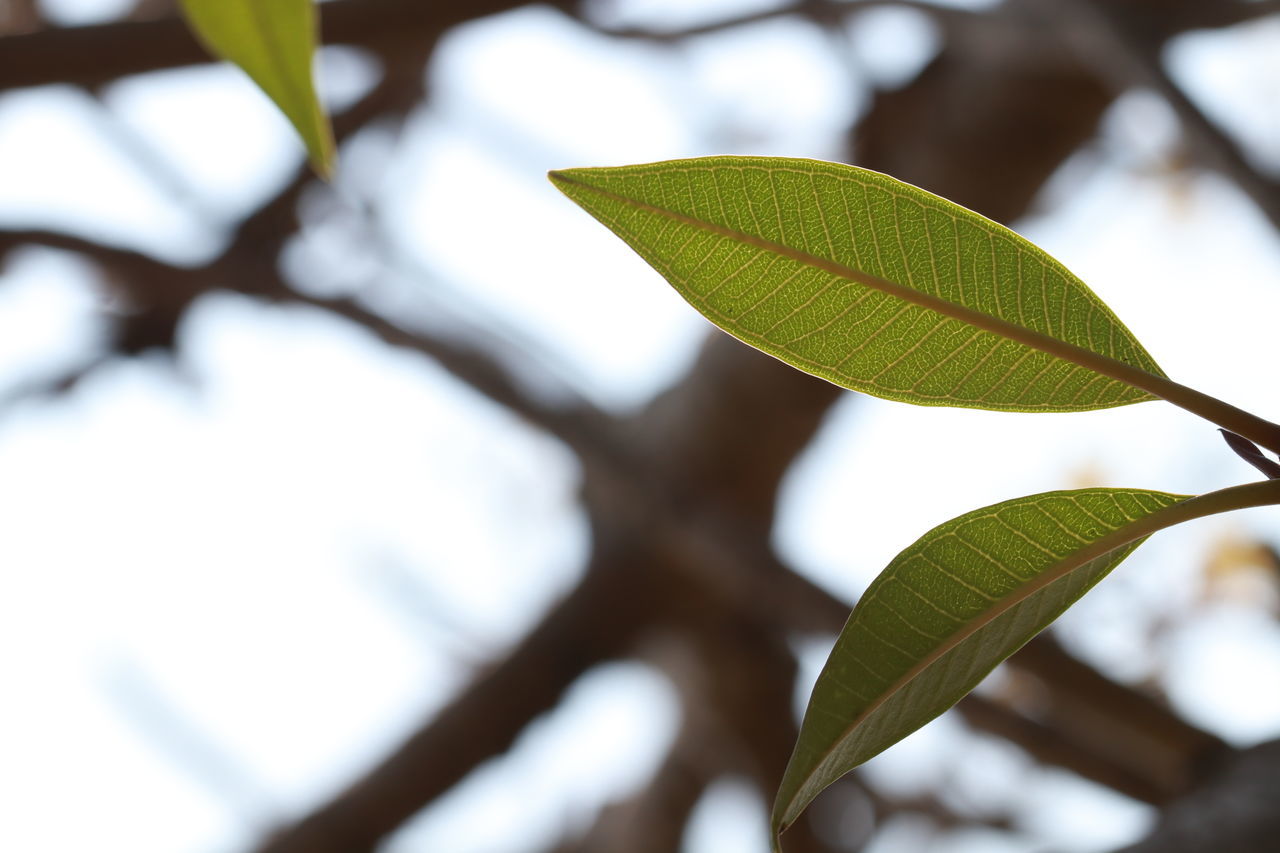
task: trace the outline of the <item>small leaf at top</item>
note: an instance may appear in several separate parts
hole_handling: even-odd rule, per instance
[[[902,402],[1015,411],[1080,411],[1154,400],[1145,380],[1169,382],[1149,354],[1099,298],[1062,265],[1016,233],[955,204],[879,173],[839,164],[797,159],[723,156],[625,167],[563,170],[549,175],[558,188],[630,244],[697,309],[727,332],[787,363],[847,388]]]
[[[236,64],[273,100],[293,125],[304,142],[314,169],[325,178],[331,173],[334,156],[334,143],[328,119],[316,95],[312,73],[312,63],[316,45],[317,22],[312,0],[182,0],[182,6],[192,29],[212,54]]]
[[[1240,508],[1280,503],[1280,480],[1266,480],[1191,498],[1154,491],[1100,488],[1035,494],[976,510],[936,527],[896,557],[862,595],[816,682],[796,745],[775,801],[772,822],[775,839],[823,788],[945,711],[973,689],[992,669],[1049,624],[1109,572],[1151,533],[1196,518]]]

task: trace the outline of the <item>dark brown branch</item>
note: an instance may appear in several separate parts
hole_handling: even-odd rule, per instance
[[[70,366],[20,381],[0,394],[0,414],[6,413],[16,405],[60,398],[72,392],[99,369],[113,359],[106,356],[96,355]]]
[[[689,819],[706,787],[714,780],[715,757],[708,754],[716,740],[714,732],[709,732],[694,724],[687,722],[656,772],[643,789],[624,801],[607,805],[597,817],[592,827],[579,837],[558,842],[548,853],[665,853],[678,851]]]
[[[1177,116],[1196,159],[1206,167],[1219,172],[1233,182],[1253,201],[1276,228],[1280,230],[1280,182],[1261,173],[1249,162],[1239,145],[1207,116],[1170,77],[1164,66],[1161,55],[1167,35],[1145,18],[1117,4],[1087,0],[1052,0],[1054,13],[1064,22],[1063,35],[1102,73],[1118,94],[1135,87],[1149,87],[1168,103]]]
[[[1137,690],[1115,683],[1064,650],[1050,635],[1043,635],[1025,647],[1013,661],[1021,671],[1034,675],[1044,691],[1041,700],[1021,709],[1053,729],[1059,739],[1076,745],[1078,752],[1098,756],[1144,780],[1151,791],[1144,795],[1130,794],[1150,803],[1161,805],[1189,792],[1203,775],[1205,768],[1215,763],[1232,750],[1223,740],[1179,718],[1166,704]]]
[[[642,581],[645,573],[630,565],[640,551],[635,542],[598,529],[597,553],[583,580],[500,664],[482,675],[378,765],[325,806],[269,839],[259,849],[260,853],[353,853],[373,850],[379,841],[485,760],[503,753],[532,719],[555,706],[564,690],[592,666],[627,653],[646,624],[651,611],[653,588]]]
[[[1275,0],[1218,0],[1209,4],[1198,0],[1180,0],[1176,2],[1164,2],[1155,0],[1155,8],[1147,8],[1147,14],[1157,14],[1166,24],[1166,29],[1179,32],[1201,29],[1219,29],[1253,21],[1280,13],[1280,3]]]
[[[228,274],[243,281],[245,274],[262,279],[262,286],[257,292],[276,294],[287,290],[275,272],[276,258],[286,239],[297,229],[298,201],[305,189],[317,181],[307,162],[301,162],[290,180],[237,226],[232,241],[223,254],[208,266],[216,274]],[[390,115],[399,116],[409,111],[424,95],[420,71],[432,52],[434,40],[417,46],[412,54],[386,66],[383,76],[374,88],[353,105],[333,119],[334,136],[339,146],[375,120]],[[244,292],[251,292],[244,284],[237,288]]]
[[[190,270],[168,264],[143,253],[98,242],[94,240],[61,232],[41,229],[15,229],[0,231],[0,264],[12,252],[23,247],[34,246],[60,250],[80,254],[123,276],[135,276],[145,278],[163,277],[173,274],[184,276],[190,274]]]
[[[34,31],[40,29],[44,25],[42,15],[37,0],[9,0],[0,7],[0,36]]]
[[[752,781],[768,806],[779,787],[799,731],[791,709],[797,666],[786,641],[784,626],[757,620],[712,601],[704,604],[695,599],[686,603],[685,630],[700,664],[685,687],[686,706],[701,707],[715,722],[721,759],[732,770]],[[838,848],[818,832],[811,820],[797,821],[787,833],[786,848],[793,853],[837,853]]]
[[[866,788],[867,793],[879,823],[883,824],[889,818],[902,814],[925,817],[939,830],[946,831],[979,827],[1002,832],[1014,832],[1016,822],[1013,815],[999,811],[968,812],[956,809],[941,799],[937,794],[929,792],[904,796],[886,795],[872,788]]]
[[[1006,740],[1020,747],[1039,762],[1063,768],[1142,802],[1161,803],[1169,801],[1168,788],[1162,780],[1143,775],[1125,764],[1123,753],[1117,756],[1101,754],[1067,738],[1053,726],[1028,717],[1002,704],[978,694],[970,694],[957,707],[964,718],[973,727]]]
[[[693,38],[717,33],[772,20],[795,17],[811,20],[824,26],[835,25],[860,12],[876,8],[903,8],[920,12],[949,30],[968,25],[985,26],[985,15],[965,10],[938,5],[920,0],[860,0],[856,2],[841,2],[837,0],[800,0],[789,5],[733,17],[679,30],[661,30],[645,28],[611,28],[588,25],[601,34],[617,38],[669,44],[679,44]]]
[[[1120,853],[1273,853],[1280,838],[1280,811],[1277,807],[1277,793],[1280,789],[1280,741],[1269,741],[1236,753],[1206,776],[1196,790],[1165,809],[1152,833],[1140,842],[1123,849]]]
[[[194,39],[180,17],[175,15],[155,20],[123,21],[93,26],[48,29],[0,38],[0,90],[52,84],[71,84],[93,88],[130,75],[211,62],[210,57]],[[434,3],[415,0],[339,0],[321,5],[322,43],[363,47],[387,57],[416,52],[456,24],[524,6],[527,0],[472,0],[466,3]],[[554,0],[549,4],[569,11],[577,4],[569,0]]]
[[[224,288],[259,297],[266,291],[274,302],[312,306],[354,322],[390,345],[426,355],[456,378],[499,405],[578,448],[596,446],[607,428],[608,415],[584,405],[571,409],[545,404],[523,389],[489,349],[421,331],[411,331],[349,299],[326,299],[290,291],[276,273],[259,269],[254,275],[232,278],[222,272],[245,263],[237,252],[230,252],[208,267],[180,268],[141,253],[58,232],[27,230],[0,232],[0,260],[19,247],[38,246],[77,253],[97,263],[111,279],[113,283],[154,311],[157,299],[163,297],[183,309],[199,295]],[[50,383],[42,382],[31,387],[32,394],[42,392]]]
[[[612,425],[608,415],[584,402],[567,407],[543,403],[522,387],[509,370],[494,355],[491,347],[469,343],[421,330],[411,330],[348,299],[327,299],[291,292],[280,297],[282,302],[310,305],[351,321],[371,332],[388,345],[426,355],[452,376],[485,397],[582,452],[589,452],[596,446],[598,453],[609,453],[603,448]]]

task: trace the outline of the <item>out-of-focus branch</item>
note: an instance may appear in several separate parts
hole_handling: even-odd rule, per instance
[[[684,727],[656,772],[643,788],[625,800],[605,806],[589,829],[579,837],[560,840],[547,853],[665,853],[678,851],[689,819],[702,794],[715,775],[717,763],[709,753],[716,742],[716,734],[686,720]]]
[[[36,246],[66,251],[80,254],[123,276],[140,276],[146,278],[167,275],[175,272],[184,276],[188,271],[163,262],[137,251],[113,246],[90,239],[47,229],[13,229],[0,231],[0,264],[14,251],[27,246]]]
[[[52,28],[0,38],[0,90],[38,85],[63,84],[97,87],[122,77],[213,61],[204,49],[194,40],[181,17],[173,15],[153,20],[130,20],[83,27]],[[418,52],[422,45],[433,43],[442,33],[461,23],[523,6],[528,0],[472,0],[466,3],[428,3],[417,0],[338,0],[320,5],[323,43],[363,47],[386,57]],[[576,0],[550,0],[549,5],[569,11],[577,6]]]
[[[95,262],[102,271],[120,309],[111,316],[114,354],[131,355],[151,349],[171,350],[179,320],[197,296],[220,287],[248,294],[278,298],[291,292],[277,270],[279,251],[296,228],[296,211],[299,195],[315,179],[304,163],[290,181],[241,223],[227,248],[214,261],[198,267],[177,267],[136,251],[107,245],[90,239],[54,231],[37,229],[0,231],[0,261],[22,245],[35,245],[78,253]],[[421,97],[421,82],[398,66],[390,66],[375,88],[335,119],[335,136],[342,142],[375,118],[408,110]],[[24,393],[40,394],[58,387],[69,387],[100,362],[93,359],[74,373],[23,388]]]
[[[1126,765],[1123,752],[1117,755],[1101,754],[1066,737],[1054,727],[1026,716],[1001,703],[977,694],[970,694],[956,707],[971,726],[1017,745],[1039,762],[1069,770],[1083,777],[1143,802],[1162,803],[1169,801],[1168,789],[1161,780],[1142,775]]]
[[[803,18],[827,27],[839,24],[854,14],[874,8],[893,8],[910,9],[924,14],[949,31],[966,26],[987,26],[990,18],[979,13],[917,0],[861,0],[857,2],[841,2],[837,0],[800,0],[788,5],[732,17],[678,30],[664,30],[648,28],[612,28],[586,23],[597,32],[611,37],[667,44],[679,44],[691,38],[709,35],[767,21],[788,18]]]
[[[699,572],[681,568],[695,583],[664,599],[659,622],[667,642],[645,641],[651,658],[668,673],[680,691],[686,715],[685,732],[654,779],[631,800],[603,811],[593,828],[578,842],[562,844],[556,851],[606,850],[619,853],[677,851],[681,825],[673,819],[691,809],[699,787],[720,776],[736,776],[752,782],[766,804],[777,788],[798,732],[791,710],[796,664],[787,643],[790,626],[766,615],[753,613],[720,598],[722,590],[697,583]],[[897,798],[871,790],[855,776],[823,796],[809,820],[799,822],[787,833],[786,848],[797,853],[830,853],[852,849],[847,820],[834,821],[845,828],[825,826],[820,816],[848,812],[851,799],[865,803],[876,824],[902,811],[923,811],[941,830],[978,826],[1008,830],[1008,816],[961,813],[932,796]],[[828,631],[834,632],[844,617],[847,607],[819,590],[814,598],[826,598],[820,612],[829,619]],[[775,586],[808,585],[794,574]]]
[[[0,414],[19,404],[45,400],[51,400],[71,393],[85,380],[112,359],[107,356],[95,355],[75,364],[18,382],[0,394]]]
[[[213,261],[200,267],[180,267],[164,263],[141,252],[112,246],[87,238],[45,229],[17,229],[0,232],[0,260],[11,251],[24,245],[36,245],[82,254],[120,278],[115,283],[126,288],[134,286],[158,293],[165,286],[195,294],[213,286],[215,280],[225,275],[233,280],[223,286],[248,293],[277,294],[287,289],[275,271],[276,255],[284,241],[297,228],[297,199],[315,177],[304,163],[286,184],[239,224],[228,247]],[[369,93],[334,119],[335,136],[340,142],[382,115],[408,110],[421,96],[421,85],[412,74],[387,74]],[[266,278],[261,283],[245,280],[244,272],[251,278]],[[430,44],[420,56],[423,61],[430,51]]]
[[[1194,155],[1203,165],[1224,175],[1250,197],[1276,228],[1280,230],[1280,182],[1260,172],[1250,163],[1237,143],[1207,117],[1203,112],[1170,77],[1162,61],[1163,35],[1144,18],[1125,9],[1122,4],[1102,3],[1091,0],[1052,0],[1053,13],[1063,22],[1062,33],[1079,52],[1104,75],[1118,93],[1137,87],[1150,88],[1166,101],[1178,117]]]
[[[1276,791],[1280,791],[1280,741],[1273,740],[1259,744],[1230,756],[1205,777],[1197,789],[1165,809],[1153,831],[1141,841],[1124,849],[1118,853],[1270,853],[1276,849],[1280,831],[1280,811],[1277,807]]]
[[[1167,24],[1167,29],[1179,32],[1201,29],[1217,29],[1249,22],[1280,13],[1280,2],[1276,0],[1218,0],[1209,4],[1198,0],[1180,0],[1171,4],[1153,0],[1160,5],[1155,10]]]
[[[671,605],[687,645],[683,677],[676,677],[687,707],[700,709],[708,720],[707,728],[717,733],[715,748],[723,773],[737,775],[753,783],[767,808],[778,788],[799,732],[791,709],[798,664],[788,646],[785,626],[721,604],[712,591],[709,600],[693,594]],[[837,853],[837,848],[817,833],[811,820],[798,821],[787,834],[787,850],[796,853]]]
[[[503,753],[532,719],[555,706],[564,690],[591,667],[627,652],[646,625],[652,610],[653,584],[646,581],[643,567],[631,565],[644,550],[640,543],[597,526],[596,554],[582,582],[498,665],[484,673],[396,749],[390,756],[321,808],[265,841],[258,853],[350,853],[373,850],[379,842],[486,759]]]
[[[357,323],[390,345],[426,355],[456,378],[499,405],[579,449],[592,446],[604,432],[607,415],[584,405],[571,409],[545,404],[523,389],[488,348],[420,331],[411,331],[349,299],[331,299],[294,292],[274,272],[231,278],[223,270],[250,264],[233,251],[207,267],[189,268],[175,266],[135,251],[98,243],[81,237],[43,230],[0,231],[0,260],[19,247],[38,246],[77,253],[96,263],[117,287],[147,305],[143,318],[157,314],[157,301],[164,298],[173,308],[163,313],[175,319],[198,296],[221,289],[269,298],[279,303],[309,305]],[[12,400],[69,387],[86,371],[78,368],[68,375],[24,386],[21,394],[10,395]],[[94,358],[86,369],[102,364],[106,358]],[[126,315],[116,321],[127,325],[131,319]]]
[[[282,303],[310,305],[351,321],[369,331],[391,346],[420,353],[431,359],[453,377],[488,399],[581,452],[614,453],[603,448],[612,426],[608,415],[591,405],[580,401],[568,407],[544,403],[521,386],[509,369],[496,358],[491,347],[422,330],[411,330],[363,306],[353,299],[329,299],[291,292],[279,298]]]
[[[0,8],[0,36],[34,31],[40,29],[43,24],[41,11],[36,0],[7,0]]]
[[[896,815],[912,815],[925,817],[940,831],[964,830],[979,827],[1008,833],[1015,830],[1016,820],[1010,813],[1000,811],[968,812],[956,809],[931,792],[905,796],[886,795],[869,786],[866,790],[879,825]]]
[[[251,293],[244,277],[262,279],[257,292],[276,295],[288,289],[274,272],[278,253],[284,242],[297,229],[298,201],[304,190],[317,180],[308,163],[303,162],[298,166],[290,180],[236,227],[232,241],[220,256],[209,265],[211,273],[228,275],[238,280],[236,289]],[[381,80],[357,102],[332,120],[335,139],[339,145],[382,116],[401,116],[419,102],[424,93],[420,70],[431,54],[435,41],[429,41],[416,47],[412,54],[386,66]]]
[[[1131,774],[1150,789],[1147,793],[1129,792],[1131,796],[1161,806],[1189,792],[1207,769],[1233,750],[1221,739],[1179,718],[1166,704],[1138,690],[1116,684],[1065,650],[1047,633],[1027,645],[1014,659],[1019,672],[1034,676],[1040,689],[1027,692],[1039,697],[1031,701],[1013,704],[1023,713],[1053,729],[1058,739],[1075,745],[1079,754],[1097,756]]]

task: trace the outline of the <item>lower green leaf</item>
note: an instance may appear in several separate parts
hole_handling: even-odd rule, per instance
[[[1191,498],[1161,492],[1129,489],[1091,489],[1037,494],[989,506],[941,524],[896,557],[870,586],[853,611],[815,685],[796,746],[778,794],[772,820],[775,839],[823,788],[952,707],[997,665],[1043,629],[1117,565],[1151,533],[1190,519],[1243,507],[1280,503],[1280,480],[1269,480]]]

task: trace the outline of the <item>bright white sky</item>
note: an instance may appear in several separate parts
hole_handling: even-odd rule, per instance
[[[303,810],[357,772],[511,641],[576,577],[586,545],[571,456],[450,381],[424,359],[389,351],[363,332],[313,311],[267,308],[229,295],[206,300],[182,331],[186,379],[152,359],[111,366],[69,396],[0,413],[0,677],[7,686],[0,740],[0,850],[232,851],[245,848],[268,822]],[[695,43],[683,54],[589,38],[549,11],[531,9],[459,29],[438,50],[431,102],[397,143],[371,136],[345,152],[336,191],[351,203],[372,202],[393,230],[403,302],[430,316],[455,303],[536,344],[572,383],[611,408],[631,409],[684,372],[707,326],[643,262],[545,183],[547,168],[627,163],[715,152],[834,156],[839,132],[867,94],[812,28],[794,23],[756,26]],[[1077,416],[1021,416],[903,406],[850,395],[789,480],[777,540],[803,570],[851,599],[898,550],[935,524],[982,504],[1082,481],[1198,492],[1251,478],[1208,426],[1161,403]],[[1074,160],[1047,194],[1053,212],[1021,228],[1092,284],[1175,378],[1277,419],[1269,369],[1280,300],[1280,241],[1237,192],[1213,178],[1153,176],[1174,136],[1173,121],[1153,98],[1132,94],[1114,109],[1101,140]],[[50,225],[192,263],[218,250],[226,226],[292,169],[299,153],[281,118],[236,72],[208,67],[128,80],[107,92],[105,111],[79,93],[53,88],[0,95],[0,226]],[[1280,722],[1280,636],[1253,588],[1195,611],[1211,542],[1274,528],[1277,513],[1259,511],[1160,535],[1062,622],[1072,646],[1119,674],[1137,678],[1164,667],[1176,703],[1196,721],[1243,743],[1275,734]],[[638,665],[618,665],[584,679],[559,711],[532,727],[508,759],[487,767],[409,826],[388,849],[519,853],[588,820],[595,806],[643,782],[677,725],[677,703],[662,678]],[[1142,830],[1146,811],[968,734],[946,717],[875,761],[872,771],[887,786],[946,778],[970,799],[1012,799],[1044,845],[1081,850],[1110,846]],[[0,389],[91,350],[93,298],[83,265],[48,252],[17,256],[0,282]],[[1280,21],[1236,33],[1190,39],[1173,52],[1177,76],[1248,141],[1259,162],[1278,166]],[[930,33],[917,16],[875,14],[851,31],[863,79],[898,80],[929,55]],[[765,850],[761,803],[729,782],[707,795],[687,839],[688,853]],[[290,259],[330,292],[359,285],[373,262],[359,243],[337,256],[321,223]],[[351,98],[370,82],[370,68],[350,51],[328,51],[321,79],[336,99]],[[677,9],[714,17],[735,4],[616,2],[617,23],[670,22]],[[897,826],[883,850],[1008,851],[988,836],[935,847],[917,826]],[[107,0],[45,0],[66,21],[90,21],[118,7]],[[1152,623],[1173,614],[1180,619],[1146,655]],[[958,759],[980,753],[987,774]],[[814,674],[825,648],[807,655]]]

